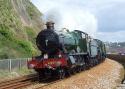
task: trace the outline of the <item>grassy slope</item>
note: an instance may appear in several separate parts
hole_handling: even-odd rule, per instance
[[[24,18],[26,18],[28,17],[30,25],[24,25],[21,20],[20,15],[16,9],[15,10],[11,0],[1,0],[0,3],[0,35],[0,59],[7,58],[27,57],[32,57],[30,56],[37,54],[37,50],[35,44],[35,39],[36,35],[39,31],[41,27],[39,23],[43,21],[39,20],[38,22],[38,17],[40,20],[41,15],[39,11],[36,8],[29,0],[15,0],[15,2],[20,3],[20,1],[22,1],[23,4],[25,8],[25,13],[27,13],[27,17]],[[15,6],[19,7],[19,4]],[[22,9],[23,10],[22,8],[18,8],[18,9]]]

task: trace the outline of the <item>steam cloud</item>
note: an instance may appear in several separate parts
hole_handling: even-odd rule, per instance
[[[85,32],[94,37],[95,37],[95,33],[97,32],[97,20],[95,16],[87,10],[84,9],[83,6],[77,5],[74,6],[74,3],[72,6],[71,1],[63,1],[61,0],[60,2],[52,1],[46,0],[48,1],[43,0],[44,3],[41,2],[41,0],[37,0],[37,1],[36,5],[40,11],[45,15],[43,16],[44,22],[49,21],[51,20],[55,22],[55,29],[57,30],[61,30],[62,28],[66,28],[72,31],[73,30],[81,30]],[[77,4],[77,1],[76,2]]]
[[[54,21],[55,23],[55,29],[57,30],[61,30],[62,28],[66,28],[70,30],[70,31],[75,30],[80,30],[88,33],[92,36],[94,37],[97,30],[97,21],[95,17],[95,16],[88,12],[87,11],[77,10],[75,12],[70,10],[63,11],[54,8],[52,9],[51,9],[45,13],[44,12],[43,20],[44,18],[44,22],[49,21]]]

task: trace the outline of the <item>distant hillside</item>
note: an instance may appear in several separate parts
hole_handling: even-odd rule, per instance
[[[106,43],[107,47],[107,52],[110,53],[125,53],[125,42],[113,42],[115,43],[109,42],[111,43]]]
[[[37,51],[37,47],[35,45],[35,38],[37,33],[42,29],[43,25],[41,18],[42,15],[37,9],[30,1],[31,0],[1,0],[0,3],[0,59],[6,58],[29,57],[38,53]]]

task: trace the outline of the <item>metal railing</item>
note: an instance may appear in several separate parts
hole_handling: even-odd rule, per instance
[[[15,69],[21,69],[23,67],[27,67],[27,61],[31,60],[31,58],[18,58],[16,59],[6,59],[0,60],[0,70],[4,70],[11,71]]]

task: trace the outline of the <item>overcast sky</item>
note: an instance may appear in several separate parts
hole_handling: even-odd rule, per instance
[[[120,41],[125,41],[125,0],[30,0],[34,3],[33,4],[45,15],[41,18],[45,21],[52,20],[54,21],[56,25],[56,29],[61,29],[61,28],[65,27],[71,30],[78,29],[82,30],[82,31],[86,32],[93,37],[97,38],[104,41],[116,42]]]

